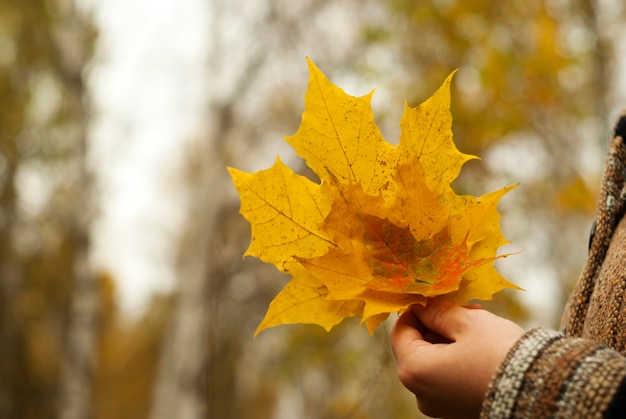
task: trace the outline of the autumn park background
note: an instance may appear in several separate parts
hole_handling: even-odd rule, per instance
[[[480,194],[517,182],[521,185],[501,200],[503,234],[513,243],[504,250],[522,252],[497,263],[502,274],[527,290],[502,292],[488,307],[525,325],[557,326],[562,306],[583,265],[611,123],[626,103],[624,3],[616,0],[415,1],[399,0],[268,0],[261,2],[219,0],[145,1],[0,0],[0,418],[191,418],[418,418],[414,400],[397,380],[384,324],[372,337],[352,320],[327,333],[317,326],[283,326],[252,336],[268,305],[286,281],[273,267],[242,257],[249,240],[249,226],[238,213],[239,203],[226,169],[230,165],[250,172],[271,166],[277,154],[292,167],[307,170],[281,139],[297,131],[308,77],[305,57],[310,56],[329,78],[354,96],[374,90],[373,110],[384,137],[396,143],[404,100],[413,106],[430,96],[452,70],[458,68],[452,87],[453,128],[458,149],[483,158],[467,163],[454,186],[459,193]]]

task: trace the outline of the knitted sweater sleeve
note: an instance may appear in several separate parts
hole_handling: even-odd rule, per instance
[[[604,345],[585,339],[569,337],[555,331],[539,328],[528,331],[511,350],[492,378],[482,409],[481,418],[585,418],[626,417],[625,389],[626,367],[626,357]]]

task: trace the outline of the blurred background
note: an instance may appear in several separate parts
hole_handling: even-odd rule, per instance
[[[487,307],[524,325],[557,327],[564,302],[584,264],[611,124],[626,102],[624,3],[617,0],[412,1],[408,0],[270,0],[249,3],[242,0],[37,0],[0,2],[0,418],[184,418],[313,418],[420,418],[411,395],[398,382],[387,336],[392,318],[371,337],[351,319],[329,333],[317,326],[283,326],[252,336],[270,301],[288,280],[272,267],[242,256],[249,242],[249,226],[238,213],[239,202],[226,171],[228,164],[249,172],[269,167],[277,155],[293,168],[306,168],[281,139],[298,128],[308,76],[305,57],[310,57],[331,80],[354,96],[376,89],[372,106],[384,137],[396,144],[404,100],[414,107],[430,96],[456,67],[452,94],[455,141],[460,150],[483,158],[467,163],[454,186],[458,193],[479,195],[518,181],[521,185],[501,200],[503,234],[513,243],[502,250],[522,252],[497,263],[502,274],[526,290],[500,293]]]

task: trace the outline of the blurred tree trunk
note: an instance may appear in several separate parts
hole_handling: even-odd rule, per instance
[[[75,198],[70,212],[73,216],[70,222],[69,229],[74,244],[73,283],[66,334],[64,354],[61,365],[60,397],[58,414],[60,419],[85,419],[93,416],[92,401],[92,380],[95,339],[98,325],[98,313],[99,289],[96,277],[90,268],[89,257],[89,236],[92,177],[87,167],[87,98],[83,75],[85,66],[90,59],[93,34],[90,22],[76,7],[73,0],[60,0],[57,26],[55,31],[58,57],[57,65],[67,89],[67,106],[74,119],[75,128],[71,131],[76,136],[72,141],[76,148],[75,163],[76,175],[73,194]]]
[[[232,128],[232,119],[230,115],[230,106],[226,105],[212,112],[214,123],[210,125],[213,129],[208,138],[193,144],[187,169],[187,186],[192,195],[189,200],[188,223],[183,235],[178,254],[180,281],[173,317],[166,337],[155,388],[151,419],[179,418],[184,419],[199,419],[205,417],[206,407],[206,384],[210,326],[211,318],[209,306],[211,280],[210,273],[213,263],[209,250],[221,206],[220,198],[225,180],[220,139]]]
[[[208,297],[206,279],[208,267],[206,252],[214,223],[212,215],[211,194],[216,192],[215,188],[211,189],[199,187],[195,202],[189,212],[190,219],[196,221],[186,231],[180,250],[180,283],[173,315],[168,332],[163,343],[163,349],[154,390],[151,414],[151,419],[166,419],[170,418],[197,419],[203,417],[205,409],[204,384],[206,369],[206,354],[209,316],[206,301]],[[209,173],[202,173],[207,179],[205,184],[214,185]]]
[[[219,104],[214,102],[209,108],[208,121],[208,133],[192,144],[186,172],[186,187],[189,192],[187,224],[184,229],[178,252],[178,271],[180,278],[174,311],[165,340],[154,389],[151,411],[151,419],[200,419],[206,417],[207,405],[207,371],[210,354],[209,336],[211,332],[210,293],[212,281],[211,272],[214,262],[210,253],[210,247],[221,207],[223,185],[227,181],[223,153],[224,140],[234,126],[232,106],[249,87],[263,61],[262,50],[258,50],[247,60],[233,92]],[[221,18],[229,7],[228,2],[214,2],[212,13],[216,25],[212,25],[212,56],[221,56],[223,45],[219,45]],[[209,73],[215,75],[221,65],[214,60],[209,63]]]
[[[15,217],[16,193],[14,183],[19,157],[15,141],[16,136],[14,124],[6,123],[8,118],[6,113],[2,112],[0,116],[0,156],[4,165],[0,187],[0,332],[0,384],[0,417],[7,418],[14,417],[15,406],[14,408],[17,379],[19,373],[18,366],[15,361],[18,348],[18,336],[13,308],[13,302],[19,290],[20,269],[12,246],[13,228]],[[2,86],[3,91],[7,86]]]
[[[17,219],[17,195],[15,181],[21,157],[18,139],[23,127],[26,110],[31,95],[25,88],[19,75],[24,68],[32,64],[32,60],[22,54],[16,53],[13,60],[1,67],[0,78],[0,89],[2,100],[0,116],[0,195],[0,398],[0,417],[6,418],[15,417],[19,409],[18,402],[20,366],[17,361],[19,346],[19,335],[14,304],[20,289],[21,267],[13,245],[15,228]],[[15,31],[9,35],[14,45],[21,45],[25,37],[23,32]]]
[[[82,221],[86,212],[81,199],[74,200],[76,180],[87,182],[84,170],[75,171],[77,165],[84,167],[85,141],[82,72],[91,52],[94,36],[92,28],[76,14],[70,1],[56,0],[36,0],[27,2],[2,2],[3,12],[0,18],[3,45],[0,61],[0,215],[0,418],[53,417],[58,393],[58,369],[61,352],[61,332],[67,311],[66,284],[70,282],[72,264],[85,265],[87,226]],[[23,180],[25,176],[39,179],[44,188],[37,191],[27,190]],[[24,198],[38,192],[47,197],[35,208]]]
[[[37,346],[55,348],[60,347],[62,319],[65,315],[64,281],[68,280],[66,262],[71,263],[74,251],[67,247],[68,221],[78,219],[84,208],[69,200],[57,197],[57,191],[72,194],[74,179],[84,179],[84,173],[73,172],[76,154],[84,156],[84,113],[82,105],[83,88],[81,74],[93,42],[93,32],[73,15],[66,14],[72,9],[68,2],[39,0],[6,4],[0,19],[3,37],[3,52],[0,64],[0,94],[2,111],[0,115],[0,418],[51,417],[56,399],[59,351],[51,351],[43,361],[33,349]],[[63,175],[45,177],[43,184],[52,191],[50,201],[35,211],[22,201],[29,192],[19,183],[20,173],[27,172],[40,177],[47,169],[51,173],[71,173],[70,178]],[[72,226],[79,235],[86,236],[86,225]],[[47,296],[40,305],[32,305],[32,297]],[[55,288],[54,295],[45,295],[48,288]],[[54,171],[59,166],[66,166],[68,170]],[[65,137],[66,133],[75,133],[74,137]],[[62,137],[65,141],[61,144],[55,141]],[[43,98],[48,107],[41,108]]]

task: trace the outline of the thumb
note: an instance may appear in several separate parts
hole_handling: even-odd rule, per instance
[[[470,323],[470,316],[474,309],[462,307],[443,299],[435,299],[428,302],[427,306],[414,305],[412,309],[415,315],[422,324],[431,331],[445,338],[455,341],[466,331],[467,327]]]

